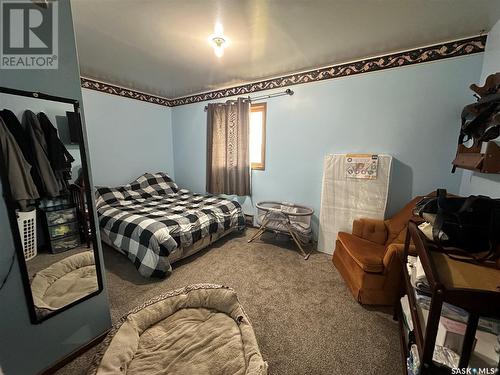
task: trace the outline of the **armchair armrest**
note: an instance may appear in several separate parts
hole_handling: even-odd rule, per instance
[[[397,267],[401,267],[401,264],[398,258],[403,256],[404,250],[404,244],[397,243],[393,243],[388,245],[383,259],[384,269],[387,270],[394,266]],[[416,249],[414,245],[410,243],[409,251],[409,255],[416,255]]]
[[[385,244],[387,237],[387,229],[383,220],[370,219],[364,218],[359,219],[355,219],[353,222],[352,234],[356,236],[364,239],[381,245]]]

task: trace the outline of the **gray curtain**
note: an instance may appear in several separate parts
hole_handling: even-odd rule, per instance
[[[207,112],[207,182],[206,186],[207,192],[214,194],[226,194],[243,196],[250,195],[249,129],[250,104],[248,100],[240,98],[236,101],[229,101],[222,104],[209,104]]]

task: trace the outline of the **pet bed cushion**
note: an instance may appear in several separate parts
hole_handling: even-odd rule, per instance
[[[35,276],[32,281],[31,286],[35,306],[41,309],[56,310],[89,294],[98,290],[94,255],[92,251],[85,251],[68,257],[55,263],[39,272]]]
[[[172,374],[263,375],[267,374],[267,363],[262,359],[252,327],[247,316],[232,289],[218,285],[200,284],[186,287],[160,296],[143,304],[122,318],[114,327],[103,342],[93,362],[89,375],[134,374]]]

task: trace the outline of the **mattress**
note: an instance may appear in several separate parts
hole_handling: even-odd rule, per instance
[[[319,221],[318,250],[330,254],[334,251],[337,235],[339,231],[351,232],[353,220],[361,218],[384,219],[386,207],[391,172],[392,156],[388,155],[378,155],[374,175],[356,178],[350,175],[349,154],[326,155],[324,162],[323,178],[321,198],[321,207]]]
[[[219,239],[233,232],[234,228],[228,230],[221,233],[216,233],[209,236],[203,238],[191,245],[185,248],[178,248],[173,252],[169,254],[168,259],[171,264],[190,256],[202,250],[210,245]],[[105,232],[101,229],[100,231],[101,239],[106,244],[122,254],[127,255],[124,251],[114,245]]]

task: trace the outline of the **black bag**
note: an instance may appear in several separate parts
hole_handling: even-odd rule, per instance
[[[500,200],[484,196],[454,197],[447,197],[446,189],[438,189],[435,197],[424,197],[415,207],[414,214],[421,217],[432,224],[432,232],[433,240],[439,248],[448,247],[460,248],[466,255],[488,251],[488,255],[482,259],[497,259],[497,246],[500,241]]]

